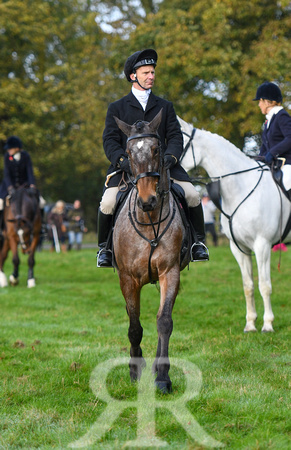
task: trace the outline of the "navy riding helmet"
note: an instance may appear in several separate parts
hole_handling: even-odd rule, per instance
[[[156,67],[158,56],[156,51],[152,49],[146,49],[144,50],[135,52],[135,53],[128,57],[125,63],[124,68],[124,73],[127,79],[127,80],[131,82],[130,75],[135,72],[136,69],[142,66],[148,65],[152,65]]]
[[[4,150],[8,150],[13,148],[17,148],[21,149],[22,147],[22,141],[16,136],[10,136],[7,140],[4,146]]]
[[[256,94],[256,98],[253,99],[254,101],[262,99],[264,99],[272,101],[276,101],[277,103],[281,103],[283,98],[282,95],[280,88],[274,83],[270,82],[264,82],[263,84],[258,87]]]

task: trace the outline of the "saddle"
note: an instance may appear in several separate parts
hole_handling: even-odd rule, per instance
[[[285,160],[283,163],[282,159],[276,159],[273,164],[272,162],[271,169],[272,176],[277,185],[280,187],[284,194],[288,199],[290,202],[291,200],[291,194],[285,188],[283,184],[283,173],[281,169],[281,168],[284,164]]]

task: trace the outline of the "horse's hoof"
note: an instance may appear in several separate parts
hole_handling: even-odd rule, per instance
[[[265,324],[262,329],[262,331],[261,329],[262,333],[274,332],[274,330],[272,326],[272,324]]]
[[[32,279],[28,279],[27,283],[27,287],[30,288],[32,288],[36,286],[35,280],[33,277]]]
[[[15,286],[18,285],[19,281],[18,278],[15,278],[14,275],[10,275],[9,280],[9,282],[11,286]]]
[[[143,357],[132,357],[130,360],[129,366],[130,370],[130,374],[131,382],[134,382],[141,379],[142,370],[146,367],[146,362]]]
[[[172,385],[171,381],[155,381],[155,385],[160,392],[164,394],[168,394],[172,392]]]
[[[256,325],[248,324],[247,324],[244,329],[244,333],[255,332],[257,332],[257,330],[255,326]]]
[[[8,285],[8,283],[6,275],[5,276],[4,272],[0,272],[0,287],[3,288],[7,287]]]

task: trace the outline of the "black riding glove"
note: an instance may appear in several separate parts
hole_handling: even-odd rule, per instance
[[[16,190],[14,187],[15,186],[10,185],[12,186],[10,186],[7,188],[8,192],[9,195],[12,196],[15,194]]]
[[[274,157],[269,151],[265,156],[265,163],[267,164],[271,164],[274,159]]]
[[[28,188],[27,189],[28,194],[33,196],[34,195],[36,196],[38,193],[37,188],[33,186],[31,186]]]
[[[119,160],[118,164],[121,170],[127,173],[131,174],[131,170],[129,161],[127,157],[126,156],[122,156]]]
[[[164,156],[164,165],[165,169],[170,169],[175,166],[177,162],[177,158],[173,155],[170,155],[168,154]]]

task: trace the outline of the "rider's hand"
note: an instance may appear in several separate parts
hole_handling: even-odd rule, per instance
[[[173,155],[166,154],[164,157],[164,165],[165,169],[171,169],[177,162],[177,158]]]
[[[34,185],[30,185],[30,186],[27,190],[30,195],[37,195],[37,189]]]
[[[14,187],[12,185],[7,188],[8,192],[9,195],[12,196],[13,196],[13,195],[16,191]]]
[[[274,159],[274,157],[269,151],[265,156],[265,160],[266,164],[271,164]]]
[[[118,164],[121,170],[130,174],[131,174],[131,170],[129,161],[127,157],[126,156],[122,156],[119,160],[119,162]]]

